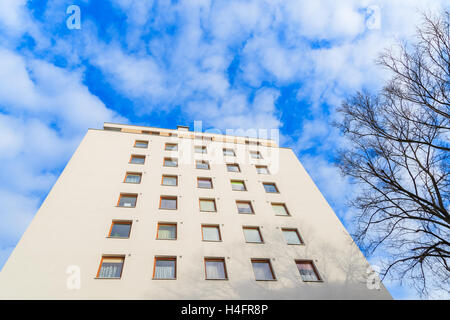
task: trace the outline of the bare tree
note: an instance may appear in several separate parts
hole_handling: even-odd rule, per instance
[[[424,14],[422,24],[417,28],[415,43],[401,43],[383,52],[377,62],[392,73],[392,78],[380,92],[374,95],[366,91],[359,92],[346,100],[338,110],[342,116],[342,121],[336,124],[350,143],[346,149],[339,151],[338,164],[342,173],[360,186],[360,191],[353,199],[351,204],[357,209],[354,237],[358,244],[369,254],[382,251],[386,257],[382,272],[382,278],[388,277],[412,284],[422,296],[429,296],[431,289],[450,294],[450,189],[449,185],[450,163],[450,62],[449,11],[437,16]]]

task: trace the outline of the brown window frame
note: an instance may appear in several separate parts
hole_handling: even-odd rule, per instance
[[[154,259],[154,264],[152,280],[176,280],[177,278],[177,257],[175,256],[155,256]],[[156,264],[156,262],[159,260],[163,261],[166,260],[173,261],[175,262],[174,267],[174,273],[175,277],[173,278],[155,278]]]
[[[240,173],[241,173],[241,169],[239,164],[235,163],[226,163],[227,172]],[[236,166],[238,169],[238,171],[232,171],[228,170],[228,166]]]
[[[201,154],[207,154],[207,147],[205,146],[199,145],[195,145],[194,148],[194,153]],[[197,148],[201,148],[202,152],[197,152]]]
[[[294,231],[296,233],[300,243],[298,244],[291,243],[287,243],[286,238],[285,240],[287,245],[303,245],[305,244],[302,237],[301,237],[299,232],[297,228],[282,227],[280,228],[282,232],[285,231]],[[283,236],[284,238],[284,233]]]
[[[238,214],[255,214],[255,212],[252,204],[251,201],[247,200],[236,200],[236,203]],[[246,203],[244,204],[249,204],[251,209],[251,212],[249,213],[243,212],[239,212],[239,208],[238,204],[240,203],[242,204]]]
[[[217,212],[217,204],[215,198],[199,198],[199,208],[200,212]],[[215,202],[214,203],[214,206],[215,210],[213,211],[206,211],[201,209],[201,202],[202,200],[211,201]]]
[[[161,180],[161,186],[165,186],[174,187],[178,186],[178,175],[163,174]],[[176,178],[176,184],[174,185],[169,185],[163,184],[164,180],[164,177],[167,177]]]
[[[137,200],[138,196],[137,194],[129,193],[120,193],[118,201],[116,206],[122,208],[136,208],[137,206]],[[126,207],[128,206],[120,206],[120,201],[122,197],[135,197],[136,201],[134,206]]]
[[[164,151],[174,151],[172,152],[178,151],[178,143],[165,143]],[[167,147],[169,146],[176,146],[176,149],[174,150],[168,150]]]
[[[163,167],[175,168],[178,167],[178,158],[165,157],[163,160]],[[176,161],[176,165],[174,166],[167,166],[166,164],[166,160],[173,160],[171,161],[175,160]]]
[[[243,192],[244,191],[248,191],[246,184],[244,180],[232,179],[230,179],[230,183],[232,188],[232,191],[239,191]],[[233,189],[233,182],[241,182],[244,188],[243,190],[239,190]]]
[[[291,215],[290,211],[288,209],[286,204],[281,202],[271,202],[270,204],[272,208],[273,211],[273,205],[283,206],[287,214],[287,215],[274,214],[276,215],[274,216],[279,216],[290,217]]]
[[[213,183],[213,181],[211,177],[197,177],[197,188],[204,189],[212,189],[214,188]],[[210,181],[211,185],[211,187],[210,188],[202,187],[199,186],[199,180],[206,180]]]
[[[264,244],[265,242],[263,237],[259,226],[243,226],[242,228],[244,235],[245,243],[258,244]],[[243,231],[247,229],[256,230],[257,230],[261,240],[260,242],[255,242],[247,241],[247,240],[245,236],[245,231]]]
[[[210,165],[209,161],[201,160],[196,160],[195,163],[195,168],[201,170],[210,170]],[[199,168],[197,167],[197,163],[201,163],[209,165],[208,166],[208,168]]]
[[[264,189],[266,193],[274,194],[278,194],[280,193],[279,189],[276,184],[277,183],[271,182],[262,182],[263,186]],[[265,187],[265,185],[273,185],[275,188],[276,192],[268,192]]]
[[[142,180],[142,173],[140,172],[126,172],[125,179],[124,177],[123,183],[138,184],[140,184]],[[128,175],[136,175],[140,176],[140,179],[138,183],[130,182],[125,181],[127,180]]]
[[[146,156],[144,155],[140,155],[132,154],[129,161],[129,164],[144,165],[146,160]],[[139,158],[144,159],[144,162],[142,163],[134,163],[132,162],[133,158]]]
[[[156,240],[177,240],[178,238],[178,228],[177,223],[163,222],[158,222],[157,225],[157,229]],[[175,226],[175,238],[173,239],[161,239],[158,237],[159,233],[159,227],[161,226]]]
[[[160,196],[159,209],[164,210],[178,210],[178,197],[176,196]],[[161,206],[163,198],[169,200],[176,200],[176,205],[175,209],[169,208],[162,208]]]
[[[315,263],[313,260],[303,259],[295,259],[294,261],[296,265],[296,267],[302,281],[305,282],[324,282],[323,278],[319,272]],[[298,267],[298,262],[306,262],[311,263],[312,266],[314,271],[317,278],[317,280],[304,280],[300,273],[300,271]]]
[[[202,223],[201,228],[202,241],[209,242],[222,242],[222,237],[220,227],[220,225],[210,224],[203,224]],[[203,234],[203,227],[216,228],[217,228],[219,237],[219,240],[205,240]]]
[[[120,239],[129,239],[130,237],[132,225],[132,221],[130,220],[112,220],[112,221],[108,234],[107,238]],[[126,224],[130,225],[130,230],[129,228],[128,236],[126,237],[115,237],[111,236],[111,234],[113,227],[116,224]]]
[[[121,255],[120,256],[108,255],[102,255],[101,258],[100,264],[96,275],[96,279],[121,279],[123,273],[125,258],[125,256]],[[100,273],[104,258],[118,258],[122,259],[122,266],[121,270],[120,275],[119,277],[109,277],[111,278],[105,277],[99,277]]]
[[[256,279],[256,275],[255,277],[255,281],[277,281],[277,279],[272,266],[271,259],[267,258],[251,258],[252,268],[252,269],[254,273],[253,265],[254,261],[256,263],[261,263],[263,262],[268,263],[272,275],[272,279]]]
[[[249,151],[249,153],[252,159],[256,159],[259,160],[263,159],[261,152],[257,151]],[[258,157],[256,157],[256,158],[251,155],[256,154],[260,156]]]
[[[205,279],[206,280],[228,280],[228,275],[225,258],[219,257],[220,258],[214,257],[205,257],[204,260]],[[223,262],[225,277],[226,278],[220,279],[216,279],[208,278],[207,270],[206,265],[207,261],[214,262]]]
[[[236,153],[234,149],[232,148],[223,148],[223,156],[226,157],[236,157]],[[231,151],[234,153],[231,155],[229,155],[225,153],[227,151]]]
[[[133,147],[137,148],[146,149],[148,148],[149,142],[148,140],[135,140],[134,146]],[[145,147],[141,147],[136,145],[137,143],[141,143],[144,142],[146,143],[146,146]]]
[[[257,174],[264,174],[269,175],[271,174],[267,165],[255,165],[255,167],[257,170]],[[260,173],[258,172],[258,168],[265,168],[267,171],[267,173]]]

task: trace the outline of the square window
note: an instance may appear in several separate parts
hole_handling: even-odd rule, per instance
[[[200,211],[205,212],[216,212],[216,207],[215,200],[213,199],[200,199]]]
[[[243,214],[252,214],[254,213],[252,205],[250,201],[236,201],[237,206],[238,210],[238,213]]]
[[[176,158],[164,158],[164,163],[162,164],[166,167],[176,167],[178,166],[178,162]]]
[[[227,164],[227,171],[230,172],[240,172],[240,168],[238,164]]]
[[[137,195],[129,194],[122,194],[119,196],[119,200],[117,206],[122,207],[136,207],[137,197]]]
[[[148,141],[140,140],[136,140],[134,146],[134,147],[139,148],[147,148],[148,146]]]
[[[251,158],[256,159],[262,159],[262,156],[260,152],[256,151],[250,151],[250,154]]]
[[[251,243],[263,243],[262,237],[261,234],[259,227],[243,227],[244,235],[246,242]]]
[[[177,186],[177,180],[178,182],[177,176],[171,175],[163,175],[162,178],[162,182],[161,184],[165,186]]]
[[[129,221],[113,221],[109,232],[108,237],[113,238],[129,238],[130,233],[131,229],[131,224],[133,224]]]
[[[198,188],[204,188],[211,189],[213,188],[212,183],[212,179],[210,178],[199,178],[201,177],[197,178],[197,182]]]
[[[220,230],[219,226],[209,225],[202,225],[202,240],[205,241],[221,241],[221,237]]]
[[[237,191],[246,191],[246,187],[244,181],[238,180],[231,180],[231,182],[232,190]]]
[[[276,183],[263,183],[264,188],[267,193],[279,193],[279,192],[275,184]]]
[[[99,269],[97,273],[97,278],[116,278],[114,279],[121,278],[122,273],[124,261],[124,257],[103,256],[101,260]]]
[[[287,209],[286,205],[282,203],[271,203],[271,205],[276,215],[285,216],[290,216],[289,212]]]
[[[256,166],[257,173],[260,174],[269,174],[268,167],[266,166]]]
[[[223,151],[223,155],[226,156],[235,156],[235,151],[232,149],[224,148]]]
[[[313,262],[311,261],[295,260],[296,264],[303,281],[321,281],[316,268]]]
[[[226,270],[225,261],[223,258],[205,258],[205,278],[208,280],[226,280],[228,279]]]
[[[199,153],[206,154],[207,152],[206,146],[195,146],[194,151],[195,149],[195,153]]]
[[[127,172],[124,181],[126,183],[130,183],[139,184],[141,181],[142,174],[140,173]]]
[[[275,280],[275,278],[271,264],[269,259],[253,259],[251,260],[255,277],[256,280]]]
[[[203,161],[197,160],[196,163],[196,168],[198,169],[202,169],[209,170],[210,168],[209,163],[207,161]]]
[[[130,162],[128,163],[135,164],[144,164],[145,162],[145,156],[137,155],[132,155],[130,159]]]
[[[177,238],[177,225],[174,223],[158,223],[157,235],[157,239],[168,240],[176,240]]]
[[[284,236],[287,244],[292,245],[299,245],[303,244],[297,229],[287,228],[283,228],[281,229]]]
[[[178,144],[166,143],[165,146],[165,151],[178,151]]]
[[[160,207],[158,208],[162,209],[175,210],[177,209],[177,197],[173,196],[161,196],[160,199]]]
[[[176,279],[176,258],[174,257],[155,257],[155,261],[153,279]]]

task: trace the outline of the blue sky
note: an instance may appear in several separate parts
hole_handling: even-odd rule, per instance
[[[3,204],[0,210],[0,269],[5,262],[88,128],[101,128],[104,121],[174,128],[179,124],[192,125],[197,120],[203,121],[203,128],[233,129],[250,128],[280,129],[280,145],[293,148],[309,173],[346,227],[351,230],[349,222],[352,212],[346,205],[347,199],[358,191],[341,175],[332,162],[336,149],[346,143],[329,122],[339,119],[335,111],[345,96],[363,88],[376,91],[390,75],[373,63],[377,54],[396,40],[410,40],[420,19],[417,9],[439,11],[446,1],[426,0],[342,1],[320,0],[225,1],[65,0],[52,1],[0,0],[0,199]],[[81,30],[68,30],[66,9],[73,3],[81,8]],[[408,286],[385,282],[394,298],[416,298],[415,293]],[[369,260],[376,263],[376,255]]]

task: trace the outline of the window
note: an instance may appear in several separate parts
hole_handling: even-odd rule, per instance
[[[177,238],[177,225],[174,223],[158,223],[157,235],[156,239],[169,240],[176,240]]]
[[[135,207],[136,205],[137,199],[137,195],[129,194],[120,194],[119,199],[117,206],[122,207]]]
[[[219,226],[215,225],[202,225],[202,240],[205,241],[221,241],[221,237],[220,230]]]
[[[113,238],[129,238],[130,233],[131,229],[131,224],[133,224],[129,221],[113,221],[109,232],[108,237]]]
[[[97,273],[97,278],[121,278],[121,276],[123,268],[124,261],[124,257],[103,256],[101,260],[99,269]]]
[[[126,183],[132,183],[139,184],[141,181],[142,174],[141,173],[137,173],[127,172],[124,181]]]
[[[225,262],[224,258],[205,258],[205,278],[208,280],[226,280],[228,279],[226,269]]]
[[[135,164],[144,164],[145,162],[145,156],[137,155],[132,155],[130,159],[130,162],[128,163]]]
[[[240,168],[238,164],[227,164],[227,171],[230,172],[240,172]]]
[[[268,167],[266,166],[256,166],[257,173],[260,174],[269,174]]]
[[[260,152],[256,151],[250,151],[250,154],[251,158],[256,159],[262,159],[262,154],[261,156]]]
[[[296,264],[303,281],[321,281],[321,279],[313,262],[312,261],[296,260]]]
[[[139,148],[147,148],[148,146],[148,141],[140,140],[136,140],[134,146],[134,147]]]
[[[164,163],[162,164],[166,167],[176,167],[178,166],[178,162],[177,159],[173,158],[164,158]]]
[[[194,149],[195,153],[199,153],[206,154],[207,152],[206,146],[195,146]]]
[[[275,184],[276,183],[263,183],[264,188],[267,193],[279,193],[279,192]]]
[[[243,227],[244,235],[246,242],[251,243],[263,243],[262,237],[261,234],[259,227]]]
[[[303,244],[297,229],[289,228],[283,228],[281,229],[284,236],[287,244],[292,245],[299,245]]]
[[[210,168],[209,163],[207,161],[203,161],[197,160],[196,163],[196,168],[199,169],[204,169],[209,170]]]
[[[204,188],[211,189],[213,188],[212,183],[212,179],[210,178],[204,178],[198,177],[197,180],[197,184],[198,188]]]
[[[236,201],[237,207],[238,209],[238,213],[243,214],[253,214],[254,212],[250,201]]]
[[[223,155],[226,156],[235,156],[235,153],[233,149],[224,148],[223,151]]]
[[[244,181],[238,180],[231,180],[231,182],[232,190],[237,191],[246,191],[246,187]]]
[[[273,271],[271,264],[269,259],[253,259],[251,260],[255,277],[256,280],[276,280]]]
[[[153,279],[176,279],[176,257],[155,257],[155,262],[154,266]]]
[[[177,176],[171,175],[163,175],[161,184],[165,186],[177,186]]]
[[[165,146],[165,151],[178,151],[178,144],[166,143]]]
[[[271,205],[276,215],[284,216],[288,216],[290,215],[285,204],[281,203],[272,203]]]
[[[200,211],[207,212],[216,212],[216,207],[215,200],[213,199],[200,199]]]
[[[177,197],[173,196],[161,196],[160,199],[160,207],[158,208],[162,209],[175,210],[177,209]]]

